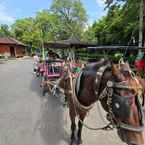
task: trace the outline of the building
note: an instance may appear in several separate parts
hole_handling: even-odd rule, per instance
[[[20,57],[24,56],[25,52],[25,48],[26,46],[21,42],[13,38],[7,37],[0,37],[0,55],[2,55],[10,57]]]

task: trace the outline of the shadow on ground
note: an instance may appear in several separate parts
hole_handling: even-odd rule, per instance
[[[49,98],[41,98],[41,112],[40,119],[37,123],[36,127],[39,131],[41,135],[41,136],[44,141],[46,145],[55,145],[64,144],[65,141],[67,144],[69,136],[66,131],[64,127],[64,108],[62,108],[56,99],[51,96],[47,97]]]
[[[37,95],[41,97],[42,95],[42,88],[40,86],[40,79],[35,76],[32,74],[32,78],[30,86],[30,88],[33,92],[37,93]]]
[[[40,87],[40,81],[37,77],[36,79],[33,75],[30,87],[32,91],[37,93],[38,96],[40,96],[40,104],[41,102],[39,118],[38,119],[35,126],[34,131],[35,132],[39,131],[41,137],[45,143],[47,145],[55,145],[64,144],[68,144],[68,140],[69,136],[64,127],[66,122],[64,120],[64,116],[66,115],[64,111],[66,111],[62,106],[58,98],[52,96],[47,94],[46,95],[45,97],[42,97],[42,91]]]

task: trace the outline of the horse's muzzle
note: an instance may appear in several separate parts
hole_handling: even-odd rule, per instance
[[[121,129],[121,128],[117,130],[117,133],[121,140],[127,144],[128,145],[143,145],[144,144],[144,140],[141,131],[140,133],[138,132],[132,132],[133,134],[132,135],[130,134],[131,132],[129,133],[128,135],[128,131],[124,129]]]
[[[140,145],[138,144],[130,143],[127,145]]]

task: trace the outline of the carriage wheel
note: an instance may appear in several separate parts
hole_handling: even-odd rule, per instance
[[[42,87],[42,95],[45,96],[45,92],[46,94],[48,92],[48,88],[47,84],[44,84]],[[48,80],[47,76],[42,76],[42,78],[41,82],[46,81]]]
[[[48,91],[48,86],[46,85],[45,84],[42,88],[42,95],[45,96],[45,93],[49,92]]]

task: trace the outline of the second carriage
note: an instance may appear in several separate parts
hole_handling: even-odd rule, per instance
[[[48,60],[44,62],[39,64],[39,70],[41,78],[41,82],[42,92],[44,96],[47,92],[48,92],[52,94],[52,95],[56,95],[55,88],[56,90],[55,86],[57,85],[57,82],[59,79],[63,74],[63,67],[64,65],[63,60],[59,59],[55,59],[53,60]]]

